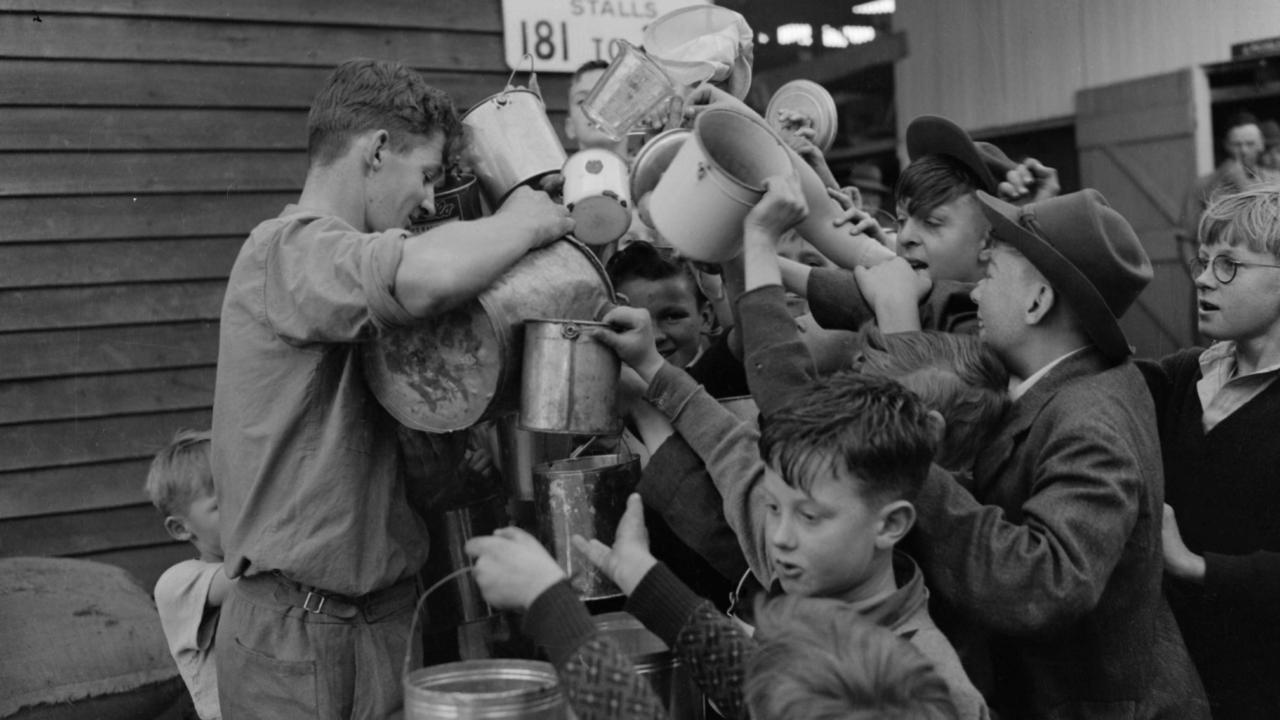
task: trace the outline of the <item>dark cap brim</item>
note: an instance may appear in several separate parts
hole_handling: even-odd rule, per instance
[[[1112,360],[1120,360],[1132,354],[1133,348],[1128,344],[1118,319],[1112,313],[1101,293],[1087,277],[1046,239],[1034,232],[1023,220],[1026,210],[1008,203],[980,190],[976,194],[981,204],[984,214],[992,225],[991,233],[994,238],[1015,248],[1044,276],[1080,319],[1090,337],[1102,353]]]
[[[938,116],[925,115],[915,118],[907,127],[905,140],[909,159],[913,161],[923,155],[943,155],[951,157],[966,167],[981,181],[982,187],[977,188],[993,194],[997,192],[998,181],[987,166],[982,155],[967,132],[951,121]]]

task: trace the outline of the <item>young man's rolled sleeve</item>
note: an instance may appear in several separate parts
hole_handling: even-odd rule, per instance
[[[368,338],[380,329],[408,324],[414,319],[394,297],[395,276],[402,256],[405,232],[397,229],[375,234],[360,233],[334,218],[288,220],[265,249],[264,270],[264,302],[268,323],[281,337],[298,342],[357,342]]]

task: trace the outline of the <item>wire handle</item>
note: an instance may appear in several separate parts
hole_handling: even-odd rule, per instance
[[[517,63],[510,74],[503,92],[505,93],[516,89],[514,82],[516,74],[520,71],[520,67],[524,64],[526,58],[529,63],[529,85],[527,89],[533,92],[545,106],[545,101],[541,93],[537,80],[534,64],[534,59],[533,55],[529,53],[525,53]]]
[[[451,572],[433,584],[421,595],[415,608],[409,634],[402,671],[402,677],[407,677],[411,671],[410,665],[412,658],[415,638],[419,619],[426,600],[432,593],[447,583],[459,578],[472,571],[473,567],[468,565]]]

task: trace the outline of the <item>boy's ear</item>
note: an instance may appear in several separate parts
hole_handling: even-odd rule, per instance
[[[168,515],[164,521],[164,527],[167,533],[174,539],[182,542],[186,542],[192,540],[194,536],[188,528],[184,519],[178,516]]]
[[[936,447],[941,448],[944,442],[947,424],[944,416],[937,410],[929,410],[926,420],[929,432],[933,439]]]
[[[882,550],[892,550],[906,535],[914,525],[916,514],[914,506],[908,500],[898,500],[887,503],[880,509],[878,516],[880,525],[875,540],[877,547]]]
[[[1056,302],[1056,296],[1052,287],[1047,283],[1037,283],[1035,292],[1030,299],[1024,314],[1027,325],[1037,325],[1043,322]]]
[[[374,132],[367,140],[364,149],[364,159],[367,167],[371,169],[378,169],[382,164],[386,153],[389,147],[389,133],[385,130],[380,129]]]

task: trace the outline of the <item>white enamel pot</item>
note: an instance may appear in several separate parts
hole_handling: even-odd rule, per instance
[[[695,122],[692,138],[683,143],[657,184],[648,203],[648,213],[658,234],[687,257],[697,261],[719,262],[732,258],[740,252],[743,219],[765,193],[764,180],[772,175],[790,175],[794,170],[783,142],[762,121],[732,109],[712,107],[700,113]]]

